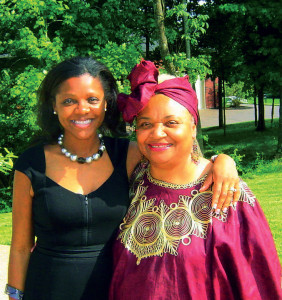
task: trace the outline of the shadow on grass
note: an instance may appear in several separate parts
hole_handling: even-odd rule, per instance
[[[217,152],[229,154],[233,154],[235,149],[237,149],[237,154],[244,155],[242,163],[243,165],[247,165],[253,161],[259,156],[266,160],[271,160],[275,157],[278,139],[278,121],[276,118],[272,125],[269,119],[266,122],[266,131],[256,131],[256,129],[253,122],[248,122],[226,125],[226,134],[224,137],[224,129],[212,127],[202,129],[204,135],[208,135],[208,141],[205,145],[205,156],[208,157]]]

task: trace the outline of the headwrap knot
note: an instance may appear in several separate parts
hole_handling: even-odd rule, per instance
[[[192,88],[188,76],[166,80],[159,84],[158,83],[158,77],[159,73],[153,62],[143,60],[134,67],[128,77],[131,84],[131,94],[127,95],[122,93],[118,95],[118,108],[122,113],[124,121],[131,123],[140,111],[146,106],[150,99],[155,94],[162,94],[174,100],[184,106],[191,114],[194,118],[196,125],[198,120],[197,102],[197,97],[195,92]]]

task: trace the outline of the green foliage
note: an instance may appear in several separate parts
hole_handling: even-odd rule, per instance
[[[175,15],[183,21],[184,15],[187,19],[188,34],[182,34],[181,37],[182,39],[186,39],[190,40],[191,44],[194,45],[198,45],[199,37],[203,34],[205,34],[208,27],[209,26],[207,21],[209,17],[208,15],[199,14],[199,15],[192,14],[189,12],[187,12],[187,4],[185,4],[181,3],[181,4],[174,5],[173,8],[167,11],[167,17],[171,17]]]
[[[244,154],[240,154],[239,155],[238,150],[236,147],[233,152],[234,153],[230,153],[230,155],[234,160],[235,161],[238,172],[242,174],[243,172],[244,174],[244,170],[242,165],[243,159],[245,156]]]
[[[246,91],[245,87],[244,82],[240,81],[237,82],[232,84],[229,83],[225,84],[225,94],[227,97],[230,96],[235,96],[242,99],[246,98],[249,93],[250,95],[250,92]]]
[[[209,63],[209,59],[207,56],[203,56],[201,55],[197,57],[193,57],[189,59],[186,58],[186,54],[184,53],[175,53],[166,58],[173,63],[177,71],[178,75],[178,76],[182,76],[184,74],[188,74],[189,76],[189,80],[191,83],[195,83],[199,76],[201,78],[199,79],[204,79],[209,72],[210,74]]]
[[[27,66],[24,71],[16,76],[13,76],[12,71],[7,69],[3,71],[0,77],[3,91],[2,98],[0,105],[1,110],[0,117],[1,124],[3,124],[2,130],[0,132],[0,139],[1,141],[0,146],[6,146],[13,149],[14,152],[18,153],[22,146],[27,143],[35,132],[39,129],[36,123],[36,105],[37,101],[36,96],[36,92],[41,82],[44,77],[43,70],[40,71],[32,66]]]
[[[112,70],[118,81],[121,90],[128,89],[128,84],[124,80],[132,67],[140,59],[140,39],[134,31],[126,26],[135,23],[131,18],[129,22],[121,22],[121,17],[124,21],[127,17],[125,12],[132,17],[135,8],[119,0],[111,0],[100,2],[73,0],[67,1],[13,0],[0,0],[0,33],[2,38],[0,42],[0,54],[6,54],[0,58],[1,67],[0,74],[0,121],[3,128],[0,133],[0,146],[12,149],[17,155],[26,146],[39,129],[36,123],[36,92],[47,71],[55,64],[68,57],[79,55],[92,55],[101,60]],[[138,18],[139,26],[141,26],[142,20]],[[144,18],[144,14],[140,12],[139,16]]]
[[[273,2],[265,0],[248,0],[246,1],[228,1],[224,3],[221,1],[215,1],[210,7],[212,14],[212,23],[217,24],[210,29],[210,38],[208,46],[216,45],[217,50],[215,54],[215,61],[219,64],[224,71],[225,79],[232,77],[246,81],[252,80],[257,88],[265,87],[272,88],[276,86],[281,86],[281,71],[282,67],[281,40],[281,25],[278,20],[281,20],[282,14],[281,6],[279,2]],[[216,32],[216,25],[221,30]],[[220,60],[217,59],[220,55]]]
[[[141,58],[139,46],[134,44],[128,45],[124,43],[120,45],[116,43],[112,42],[108,42],[105,46],[96,52],[96,57],[101,61],[106,64],[113,74],[116,79],[121,90],[124,91],[125,87],[123,85],[129,86],[129,82],[126,83],[125,80],[133,66],[137,63],[139,63]]]
[[[6,148],[4,148],[5,154],[3,155],[0,151],[0,172],[1,172],[7,175],[12,169],[13,167],[13,159],[17,157],[16,156]]]
[[[12,188],[10,187],[6,187],[8,188],[0,188],[0,213],[4,213],[9,212],[12,210]]]

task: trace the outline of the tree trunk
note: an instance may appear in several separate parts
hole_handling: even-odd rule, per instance
[[[158,32],[159,43],[161,56],[163,61],[166,69],[170,74],[175,74],[175,68],[173,64],[166,59],[166,57],[170,55],[167,39],[165,34],[164,15],[164,9],[162,0],[154,0],[154,12],[156,23],[156,25]]]
[[[186,4],[186,9],[185,9],[183,18],[185,38],[186,57],[188,59],[192,58],[191,57],[191,46],[189,36],[188,18],[186,12],[187,14],[187,0],[183,0],[182,2],[185,6]]]
[[[222,87],[223,85],[223,123],[224,133],[224,137],[226,134],[226,108],[225,93],[225,83],[224,79],[222,81],[223,83]]]
[[[280,98],[279,115],[279,121],[278,138],[278,144],[276,153],[276,157],[281,157],[282,155],[282,88],[280,88]]]
[[[255,125],[257,128],[257,122],[258,124],[257,119],[257,103],[256,99],[257,93],[255,85],[254,87],[254,105],[255,119]]]
[[[261,87],[258,91],[258,108],[259,112],[258,117],[258,124],[256,130],[259,131],[264,131],[265,129],[264,109],[264,102],[263,87]]]
[[[218,95],[219,101],[218,105],[219,104],[218,108],[219,108],[218,114],[219,120],[219,127],[222,128],[223,126],[223,117],[222,100],[222,81],[221,77],[219,77],[218,82]]]
[[[273,95],[272,103],[271,118],[271,128],[273,124],[274,114],[274,110],[275,106],[274,108],[275,101],[275,97]]]
[[[150,37],[147,33],[145,37],[146,53],[145,55],[146,59],[149,59],[150,51]]]

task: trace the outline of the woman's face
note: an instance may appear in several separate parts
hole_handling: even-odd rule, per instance
[[[143,155],[153,164],[161,166],[172,166],[178,163],[186,162],[192,151],[193,140],[196,136],[196,125],[192,122],[192,118],[187,109],[175,101],[161,94],[153,96],[146,107],[137,115],[137,130],[136,132],[138,145]]]
[[[84,74],[78,77],[73,77],[68,79],[61,84],[55,97],[54,110],[57,112],[59,121],[64,129],[65,138],[70,137],[78,139],[86,139],[93,138],[96,134],[97,129],[100,127],[104,119],[105,111],[107,104],[104,98],[104,91],[101,83],[99,79],[95,78],[88,74]]]

